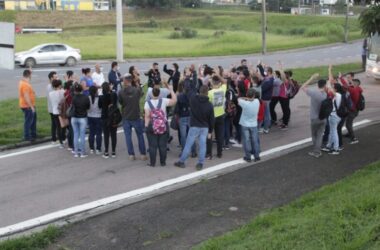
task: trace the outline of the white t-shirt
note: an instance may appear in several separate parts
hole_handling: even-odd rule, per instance
[[[93,71],[92,78],[95,86],[99,88],[98,91],[98,95],[102,95],[102,91],[101,87],[102,85],[105,81],[104,74],[102,72],[98,73],[95,71],[94,73]]]
[[[161,108],[165,114],[166,115],[167,115],[166,112],[166,107],[169,105],[170,99],[166,98],[162,98],[162,101]],[[155,108],[159,105],[158,104],[159,99],[151,99],[150,101]],[[146,101],[144,107],[144,109],[149,111],[149,112],[151,111],[150,107],[148,103],[148,101]]]
[[[170,93],[170,90],[166,88],[160,88],[160,91],[159,98],[163,98],[163,99],[167,97]],[[153,98],[153,94],[152,92],[153,88],[149,87],[151,88],[148,88],[146,97],[146,101],[151,100]]]
[[[342,97],[340,93],[336,93],[333,101],[336,103],[336,108],[337,106],[338,110],[341,104]],[[336,112],[336,109],[334,104],[333,107],[333,112]]]
[[[52,105],[49,98],[49,94],[54,90],[51,83],[49,83],[46,88],[47,104],[48,113],[52,113],[51,114],[53,113],[52,106]]]
[[[52,114],[57,115],[59,115],[59,111],[58,108],[59,104],[64,97],[64,90],[62,89],[58,90],[54,90],[49,93],[49,101],[51,105],[52,110]]]

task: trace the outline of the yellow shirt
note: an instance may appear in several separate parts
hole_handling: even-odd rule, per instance
[[[208,96],[210,101],[213,105],[214,109],[214,113],[215,117],[219,117],[225,114],[225,105],[226,97],[225,99],[227,89],[227,85],[225,84],[222,85],[222,86],[216,89],[213,89],[208,92]]]

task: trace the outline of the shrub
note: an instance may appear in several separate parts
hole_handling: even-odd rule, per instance
[[[224,35],[225,35],[225,31],[215,31],[213,35],[214,37],[218,38]]]
[[[292,35],[303,35],[305,33],[306,29],[304,28],[293,28],[289,30],[289,34]]]
[[[149,27],[152,28],[158,28],[159,25],[157,21],[152,17],[151,18],[149,22]]]
[[[185,38],[189,39],[190,38],[195,38],[197,35],[197,31],[189,28],[184,28],[182,31],[182,37]]]
[[[284,34],[284,32],[281,28],[277,28],[275,31],[275,33],[280,35]]]
[[[176,31],[174,31],[169,35],[169,39],[180,39],[181,37],[181,33]]]
[[[305,31],[305,36],[308,37],[314,37],[331,36],[340,37],[338,36],[343,36],[344,30],[342,26],[341,25],[333,24],[328,24],[326,25],[315,25],[308,27]]]

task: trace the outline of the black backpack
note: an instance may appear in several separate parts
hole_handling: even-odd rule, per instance
[[[337,115],[341,118],[343,118],[347,116],[349,112],[349,108],[346,96],[345,94],[342,94],[341,103],[339,107],[339,109],[337,106],[335,101],[334,100],[334,104],[336,111]]]
[[[324,120],[328,118],[333,110],[333,100],[329,97],[328,97],[322,101],[319,113],[319,118],[320,120]]]
[[[118,126],[122,120],[122,116],[120,110],[117,105],[118,104],[112,104],[114,103],[113,98],[114,100],[113,95],[115,94],[111,93],[111,104],[108,108],[108,117],[107,121],[109,126],[112,127],[118,127]]]
[[[362,93],[360,93],[359,100],[357,104],[357,110],[359,111],[363,111],[365,108],[365,99]]]

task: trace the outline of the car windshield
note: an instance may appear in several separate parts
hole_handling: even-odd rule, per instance
[[[39,46],[36,46],[30,49],[29,51],[34,51],[42,47],[40,46],[42,45],[37,45]]]

